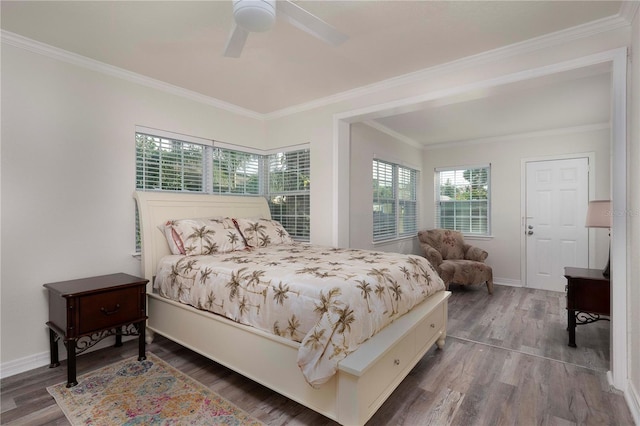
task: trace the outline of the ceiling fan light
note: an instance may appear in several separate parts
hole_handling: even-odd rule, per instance
[[[233,5],[233,13],[236,24],[248,31],[253,32],[263,32],[271,29],[275,21],[276,15],[275,4],[275,0],[234,0]]]

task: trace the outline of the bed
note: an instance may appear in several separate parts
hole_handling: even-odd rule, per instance
[[[171,254],[166,238],[160,227],[170,220],[186,218],[223,217],[252,218],[271,218],[265,198],[158,192],[134,192],[140,220],[142,249],[142,273],[150,282],[147,290],[148,328],[150,340],[157,333],[191,349],[343,425],[363,425],[377,410],[415,365],[434,344],[442,349],[446,336],[447,302],[450,292],[438,291],[386,326],[338,362],[335,374],[318,386],[311,386],[297,363],[301,344],[295,341],[162,296],[154,291],[153,284],[158,268]]]

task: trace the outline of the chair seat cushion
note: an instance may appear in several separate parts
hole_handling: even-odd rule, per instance
[[[441,273],[441,277],[446,284],[452,283],[461,284],[481,284],[492,280],[492,271],[491,267],[483,263],[469,260],[456,259],[458,260],[444,260],[440,265]]]

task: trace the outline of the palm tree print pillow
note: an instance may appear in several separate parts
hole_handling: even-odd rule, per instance
[[[230,218],[214,218],[212,219],[181,219],[168,221],[165,225],[165,236],[172,253],[178,255],[209,255],[229,252],[244,249],[245,245],[242,237]]]
[[[269,219],[256,219],[238,218],[236,220],[239,229],[242,233],[246,240],[247,245],[251,247],[266,247],[274,245],[289,244],[294,242],[290,235],[278,221]]]

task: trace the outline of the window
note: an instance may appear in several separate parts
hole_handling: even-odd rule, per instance
[[[175,139],[141,133],[136,133],[136,188],[146,190],[175,191],[187,191],[220,194],[260,195],[260,163],[264,156],[255,154],[216,147],[200,143],[187,142]]]
[[[225,145],[217,142],[148,129],[136,133],[136,188],[140,190],[175,191],[200,192],[210,194],[260,195],[267,197],[273,219],[280,221],[295,240],[309,241],[310,229],[310,149],[299,149],[274,153],[267,155],[235,149],[230,149]],[[136,229],[137,250],[139,247],[139,230]]]
[[[374,242],[415,235],[417,231],[417,202],[416,198],[417,188],[417,170],[378,160],[373,160],[373,238]]]
[[[212,192],[218,194],[260,195],[260,165],[263,156],[260,155],[226,149],[214,148],[212,154],[211,166]]]
[[[275,153],[268,156],[268,188],[267,192],[272,218],[279,221],[294,239],[301,241],[309,241],[310,237],[310,153],[309,149]]]
[[[194,191],[203,192],[203,174],[205,146],[198,144],[164,138],[140,133],[136,133],[136,188],[148,190],[183,191]]]
[[[435,214],[435,227],[456,230],[468,235],[490,235],[490,229],[490,164],[489,165],[475,166],[436,169],[435,174],[436,187]]]

